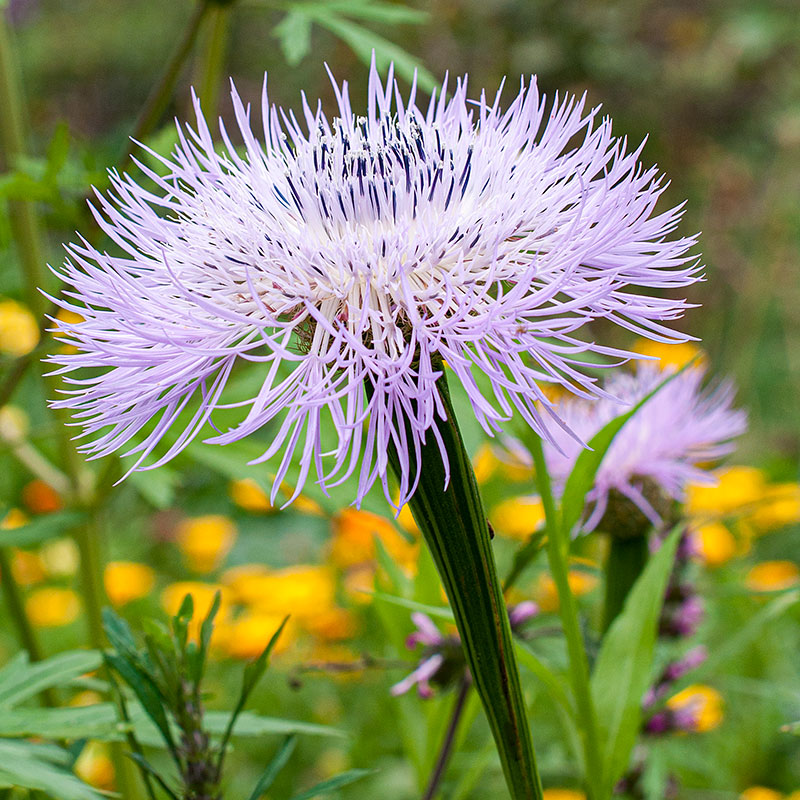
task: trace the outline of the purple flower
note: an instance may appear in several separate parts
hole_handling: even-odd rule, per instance
[[[598,470],[593,486],[586,499],[589,514],[581,528],[589,532],[597,526],[608,509],[610,496],[615,491],[636,506],[651,524],[658,526],[664,522],[646,485],[656,486],[656,493],[669,499],[681,499],[687,482],[714,483],[714,478],[701,465],[718,459],[734,450],[732,440],[746,429],[746,413],[731,408],[734,392],[730,382],[703,388],[704,371],[699,368],[689,368],[665,385],[630,418],[615,437]],[[561,491],[583,447],[573,434],[586,442],[607,423],[646,396],[670,374],[649,362],[639,362],[635,373],[615,373],[603,386],[610,397],[596,400],[566,399],[552,409],[568,429],[554,428],[551,441],[545,441],[545,457],[557,492]]]
[[[140,164],[149,184],[142,187],[126,174],[111,173],[112,192],[98,196],[97,221],[116,248],[101,252],[84,239],[71,246],[61,277],[70,287],[60,305],[85,317],[80,323],[58,323],[60,334],[80,352],[52,357],[73,388],[53,405],[70,409],[91,440],[82,447],[95,458],[133,442],[134,470],[164,464],[208,427],[215,409],[239,408],[240,419],[207,442],[233,443],[273,422],[272,442],[257,464],[279,454],[275,492],[296,452],[301,466],[296,494],[311,474],[326,488],[358,475],[357,504],[377,479],[387,489],[388,447],[393,441],[402,460],[400,506],[412,495],[418,478],[408,465],[443,412],[436,385],[444,360],[463,384],[482,427],[492,434],[516,409],[533,428],[543,433],[540,382],[563,383],[584,396],[595,392],[595,378],[583,373],[592,353],[624,359],[632,355],[577,338],[586,325],[599,317],[660,341],[686,339],[661,324],[681,316],[685,301],[653,296],[652,291],[687,286],[699,277],[692,237],[672,239],[682,207],[654,213],[665,182],[655,169],[640,166],[640,152],[611,134],[611,121],[573,96],[557,96],[549,106],[532,77],[504,110],[499,98],[468,101],[466,79],[458,81],[447,100],[446,82],[426,107],[417,107],[415,84],[404,101],[391,73],[384,85],[372,64],[366,117],[353,114],[346,86],[335,86],[339,115],[330,119],[303,99],[301,121],[269,104],[265,85],[262,100],[263,140],[251,128],[250,109],[231,91],[243,151],[238,152],[222,127],[223,151],[218,152],[195,98],[196,130],[179,128],[179,143],[160,175]],[[231,397],[225,388],[235,367],[260,364],[259,385],[250,398]],[[144,462],[172,426],[182,430],[154,463]],[[323,445],[321,431],[332,421],[335,441]]]

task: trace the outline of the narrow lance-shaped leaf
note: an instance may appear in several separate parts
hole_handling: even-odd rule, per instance
[[[257,782],[248,800],[257,800],[269,789],[282,768],[285,766],[295,748],[297,740],[296,735],[291,735],[286,738],[260,778]]]

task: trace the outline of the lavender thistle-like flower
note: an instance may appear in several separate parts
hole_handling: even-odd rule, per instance
[[[704,370],[692,366],[665,384],[628,420],[614,438],[598,469],[593,486],[586,498],[588,516],[581,526],[584,531],[592,531],[606,515],[612,493],[616,492],[636,507],[652,525],[659,526],[665,521],[656,506],[660,500],[682,499],[685,486],[690,482],[713,483],[714,477],[699,465],[717,460],[734,450],[733,439],[746,430],[746,413],[732,408],[734,389],[730,381],[703,388]],[[639,362],[635,373],[615,373],[604,385],[610,397],[595,400],[567,399],[556,405],[553,411],[571,432],[586,441],[613,419],[638,402],[664,381],[669,373],[651,362]],[[545,457],[556,491],[560,492],[583,446],[565,429],[554,429],[550,440],[544,442]]]
[[[98,250],[84,239],[70,246],[61,277],[69,287],[59,305],[84,317],[79,323],[58,322],[59,333],[79,352],[51,356],[72,387],[53,406],[70,409],[90,440],[82,448],[96,458],[134,442],[127,454],[139,454],[131,469],[151,469],[172,458],[207,427],[216,408],[243,408],[240,422],[205,441],[229,444],[275,422],[271,445],[255,464],[281,454],[272,499],[297,452],[301,466],[295,497],[311,473],[325,490],[358,474],[357,504],[378,478],[389,498],[387,452],[395,445],[402,461],[400,506],[412,495],[419,477],[409,465],[428,434],[435,437],[446,465],[448,459],[433,423],[445,414],[436,388],[444,360],[463,385],[482,428],[492,435],[516,409],[537,432],[544,433],[539,382],[559,383],[584,396],[596,393],[595,378],[582,372],[586,352],[624,359],[632,354],[578,339],[583,327],[598,317],[659,341],[685,340],[662,323],[680,317],[686,302],[653,296],[651,291],[686,286],[699,278],[692,237],[671,239],[683,207],[654,213],[665,183],[655,169],[640,166],[640,150],[611,135],[611,121],[573,96],[556,97],[549,106],[532,77],[504,110],[498,96],[469,101],[464,77],[447,100],[447,80],[425,109],[416,104],[416,84],[404,102],[391,71],[384,85],[372,63],[367,116],[354,115],[346,87],[334,84],[339,115],[332,119],[303,100],[302,122],[269,104],[265,81],[261,104],[263,140],[256,140],[249,111],[232,88],[233,106],[244,149],[238,152],[221,125],[224,152],[218,153],[195,97],[196,128],[183,130],[162,175],[140,164],[149,186],[112,170],[109,195],[97,194],[96,221],[117,247],[114,253]],[[252,362],[262,364],[261,386],[247,401],[233,401],[224,390],[235,367]],[[153,464],[144,462],[176,423],[183,429]],[[331,421],[338,437],[331,449],[322,446],[320,432]],[[196,412],[177,421],[195,398]]]

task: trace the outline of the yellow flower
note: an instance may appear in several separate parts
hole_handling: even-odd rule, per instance
[[[680,369],[697,357],[694,367],[704,367],[707,363],[707,359],[703,351],[694,344],[689,342],[668,344],[639,338],[632,349],[642,355],[654,357],[659,359],[659,369],[671,368]]]
[[[383,546],[397,564],[409,571],[416,563],[419,549],[418,543],[410,543],[399,533],[388,519],[369,512],[348,508],[337,514],[333,520],[333,534],[330,546],[330,561],[341,569],[375,560],[376,554],[375,538],[379,539]]]
[[[40,583],[46,579],[46,573],[43,562],[38,553],[24,550],[20,550],[14,549],[12,553],[11,568],[12,574],[15,581],[19,586],[27,587]]]
[[[28,524],[29,520],[28,516],[18,508],[15,507],[10,509],[6,515],[0,523],[0,530],[9,530],[18,528],[24,525]]]
[[[256,481],[251,478],[246,478],[233,481],[229,484],[228,492],[233,502],[242,509],[255,513],[271,513],[277,510],[270,502],[268,495]]]
[[[167,614],[172,617],[177,613],[184,598],[189,593],[193,598],[194,612],[189,632],[191,638],[197,638],[201,624],[211,608],[217,590],[221,593],[220,607],[216,619],[215,625],[220,626],[225,622],[230,610],[230,590],[225,587],[215,584],[209,584],[191,581],[182,581],[171,584],[165,588],[161,595],[161,604]],[[215,637],[219,630],[215,628]]]
[[[555,788],[550,789],[545,789],[543,793],[543,800],[586,800],[586,794],[580,791],[571,789]]]
[[[304,621],[330,609],[334,606],[335,584],[333,573],[325,567],[317,566],[296,566],[272,572],[263,576],[255,576],[239,583],[238,590],[241,599],[254,610],[266,614],[271,614],[282,617],[289,613],[295,620]]]
[[[20,444],[26,437],[30,428],[28,415],[23,410],[16,406],[6,405],[0,408],[0,438],[12,444]]]
[[[763,472],[755,468],[743,466],[734,466],[713,472],[718,481],[714,486],[691,484],[687,487],[686,511],[692,517],[716,517],[723,516],[739,511],[758,502],[763,496],[766,486],[766,480]]]
[[[315,516],[326,516],[325,512],[319,504],[314,500],[300,493],[292,502],[291,507],[294,511]],[[285,481],[280,487],[280,490],[287,499],[291,497],[294,493],[295,487]]]
[[[794,562],[783,560],[761,562],[752,567],[745,578],[745,584],[751,591],[762,592],[786,589],[800,584],[800,570]]]
[[[472,459],[472,465],[476,480],[481,485],[487,482],[493,475],[499,463],[490,445],[484,443],[480,447]]]
[[[113,606],[120,606],[145,596],[151,592],[155,584],[155,571],[147,565],[135,562],[117,561],[106,564],[104,572],[104,585],[106,593]]]
[[[220,578],[220,583],[229,588],[232,593],[234,598],[237,603],[246,603],[250,593],[249,587],[253,578],[261,578],[270,574],[270,568],[262,564],[246,564],[227,569],[222,574]]]
[[[694,722],[691,728],[697,732],[705,732],[715,729],[721,724],[723,717],[723,700],[721,694],[715,689],[709,686],[700,684],[693,684],[669,698],[666,704],[668,708],[674,711],[685,710],[691,710]]]
[[[489,516],[492,526],[498,534],[517,540],[526,540],[544,521],[544,510],[540,498],[532,496],[522,496],[505,500],[492,509]]]
[[[335,607],[323,611],[316,615],[308,617],[304,622],[304,627],[311,633],[320,638],[331,641],[347,639],[351,638],[356,634],[357,628],[356,620],[353,614],[345,609]]]
[[[189,567],[199,573],[209,573],[218,567],[227,555],[234,543],[237,532],[234,523],[227,517],[220,515],[208,515],[184,520],[177,527],[177,541]]]
[[[37,479],[31,481],[23,487],[21,497],[24,504],[32,513],[41,514],[51,513],[60,510],[63,506],[62,500],[59,494],[52,486],[41,480]]]
[[[374,589],[375,567],[370,564],[362,564],[349,569],[345,574],[343,583],[345,592],[351,601],[360,604],[369,604],[372,600],[372,593]]]
[[[732,558],[738,551],[737,543],[733,535],[727,527],[720,522],[711,522],[695,527],[692,532],[692,540],[700,558],[705,564],[711,567],[719,566]]]
[[[553,578],[547,573],[541,573],[534,591],[534,598],[543,612],[553,612],[559,609],[559,599],[557,589]],[[569,571],[568,576],[569,587],[574,596],[579,597],[592,591],[596,586],[598,582],[597,576],[578,569]]]
[[[80,600],[74,591],[67,589],[51,588],[38,589],[32,592],[25,601],[26,614],[32,625],[39,627],[56,627],[68,625],[76,620],[81,610]]]
[[[762,786],[753,786],[743,791],[740,795],[739,800],[780,800],[783,796],[781,792]]]
[[[85,320],[83,316],[77,313],[64,309],[60,309],[56,316],[59,321],[65,322],[73,325],[77,325]],[[71,354],[79,352],[78,348],[73,344],[64,343],[59,348],[59,353]],[[55,337],[57,341],[65,341],[56,335]]]
[[[23,356],[32,351],[37,345],[39,341],[39,330],[38,325],[34,317],[26,307],[12,300],[0,301],[0,351],[15,357]]]
[[[284,615],[247,611],[234,619],[221,623],[216,632],[215,646],[233,658],[246,659],[257,658],[263,651],[283,621]],[[296,638],[295,625],[290,617],[271,653],[276,654],[284,652],[292,645]]]
[[[75,764],[75,774],[90,785],[103,790],[113,790],[115,774],[112,762],[110,758],[107,744],[93,741],[88,743],[83,749]]]
[[[80,563],[80,553],[74,539],[67,537],[51,540],[43,544],[40,550],[40,557],[45,568],[50,576],[61,577],[71,577],[77,573]]]
[[[794,483],[780,483],[766,487],[760,500],[752,511],[747,516],[747,520],[761,533],[784,527],[788,525],[800,522],[800,484]]]

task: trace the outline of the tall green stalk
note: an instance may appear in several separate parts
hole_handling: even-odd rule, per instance
[[[209,12],[207,26],[198,49],[198,67],[195,78],[195,87],[207,120],[217,117],[218,96],[225,63],[225,58],[229,37],[231,6],[216,6]]]
[[[408,504],[431,552],[452,608],[474,684],[483,704],[497,747],[509,791],[514,800],[542,800],[542,788],[536,764],[505,603],[497,573],[485,513],[469,458],[464,447],[445,379],[443,375],[437,385],[448,419],[434,423],[448,454],[450,478],[446,488],[446,473],[439,449],[431,430],[421,448],[419,485]],[[388,456],[393,469],[399,474],[402,467],[396,447],[390,446]],[[414,452],[408,452],[410,471],[415,471]]]
[[[536,479],[545,512],[548,539],[547,551],[550,570],[559,596],[559,612],[568,649],[570,677],[580,722],[580,731],[585,763],[585,781],[587,794],[590,800],[604,800],[602,793],[602,765],[597,717],[591,693],[589,666],[584,642],[580,627],[577,603],[569,585],[569,557],[570,533],[561,523],[560,515],[556,508],[544,457],[541,441],[538,437],[531,437],[530,446],[536,472]]]

